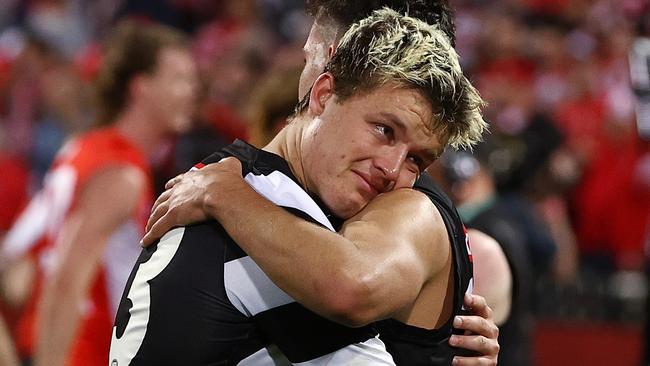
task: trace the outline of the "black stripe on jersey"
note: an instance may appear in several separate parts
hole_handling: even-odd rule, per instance
[[[231,305],[226,296],[223,280],[223,267],[224,245],[220,238],[229,238],[223,228],[215,221],[184,227],[175,244],[177,248],[172,260],[154,277],[147,281],[150,300],[147,311],[146,334],[129,365],[211,365],[217,360],[224,365],[236,365],[239,361],[263,347],[262,337],[251,322]],[[133,271],[134,274],[144,271],[149,263],[168,243],[164,237],[159,243],[144,249]],[[133,309],[124,296],[116,320],[116,329],[122,330],[133,321],[128,314],[135,310],[142,313],[142,303],[138,309]],[[128,295],[134,276],[132,275],[124,295]],[[136,322],[132,327],[143,326]]]
[[[271,339],[292,363],[305,362],[320,356],[328,354],[351,344],[363,342],[377,335],[377,331],[369,326],[358,328],[350,328],[330,321],[318,315],[296,302],[291,303],[271,308],[253,316],[266,338]],[[319,222],[303,211],[292,207],[282,207],[287,211],[305,220],[321,226]]]
[[[295,362],[309,361],[343,348],[351,353],[368,351],[363,347],[346,347],[353,343],[369,340],[377,334],[371,327],[347,328],[329,321],[304,308],[275,285],[232,239],[216,221],[171,230],[159,244],[144,250],[134,269],[124,294],[133,294],[133,305],[128,297],[123,297],[118,314],[116,330],[123,333],[122,337],[113,338],[111,348],[117,358],[127,363],[135,355],[130,365],[235,365],[252,357],[259,364],[269,365],[274,361],[263,346],[273,342]],[[229,154],[242,161],[243,174],[254,187],[263,190],[279,203],[288,197],[286,205],[297,205],[284,208],[303,219],[324,225],[328,224],[327,214],[303,190],[284,159],[276,155],[255,148],[238,140],[220,153],[215,154],[204,160],[204,164],[217,162]],[[386,355],[385,349],[378,347],[372,349],[373,354]],[[278,177],[281,183],[274,186]],[[255,358],[260,353],[263,359]]]
[[[363,342],[375,336],[377,332],[371,327],[351,328],[332,322],[315,314],[298,303],[294,302],[289,304],[273,308],[255,315],[254,319],[260,324],[266,337],[273,339],[275,343],[292,363],[298,363],[308,361],[322,355],[328,354],[351,344]]]

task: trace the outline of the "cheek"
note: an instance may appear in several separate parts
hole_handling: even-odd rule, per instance
[[[299,99],[301,99],[308,93],[314,82],[319,75],[323,68],[319,69],[318,66],[312,63],[307,63],[302,71],[299,83]]]
[[[405,169],[400,174],[397,180],[396,181],[394,189],[405,188],[412,188],[417,178],[416,174],[410,171]]]

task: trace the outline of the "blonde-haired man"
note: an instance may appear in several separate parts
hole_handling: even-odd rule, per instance
[[[193,339],[212,344],[204,347],[218,351],[217,360],[230,364],[273,364],[278,356],[276,345],[291,362],[309,365],[332,364],[450,364],[458,351],[448,345],[454,315],[462,313],[463,294],[471,289],[471,266],[462,225],[450,203],[428,181],[410,190],[419,175],[448,145],[469,146],[479,140],[485,125],[480,113],[482,99],[461,72],[457,56],[447,38],[435,27],[385,8],[352,27],[344,36],[325,72],[317,78],[289,125],[262,151],[239,141],[203,162],[213,163],[228,155],[238,158],[207,166],[205,174],[186,175],[174,189],[162,196],[153,217],[152,235],[180,223],[203,221],[208,213],[218,221],[173,229],[154,246],[145,250],[125,298],[134,303],[129,316],[145,319],[136,309],[147,315],[166,292],[175,296],[167,301],[165,312],[182,311],[190,304],[195,310],[211,308],[214,322],[227,323],[208,341],[194,334],[210,333],[210,322],[184,324]],[[189,344],[170,350],[160,338],[134,347],[132,355],[120,350],[115,357],[146,363],[173,358],[177,352],[190,352]],[[214,289],[217,304],[205,304],[202,299],[213,297],[191,273],[207,268],[211,260],[223,261],[223,270],[210,275],[207,281],[224,285]],[[172,201],[186,201],[199,207],[185,217],[177,217],[174,210],[166,211]],[[126,337],[137,340],[138,329],[118,320],[114,344]],[[135,305],[138,287],[150,287],[151,307]],[[389,318],[394,321],[380,325],[389,338],[377,339],[374,321]],[[146,324],[168,334],[182,327],[167,323]],[[399,360],[386,349],[401,348]],[[253,339],[259,331],[263,341]],[[398,336],[409,332],[411,339]],[[339,217],[347,220],[341,228]],[[193,263],[193,269],[180,263]]]

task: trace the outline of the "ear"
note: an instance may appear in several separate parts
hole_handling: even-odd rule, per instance
[[[130,98],[136,98],[141,95],[143,91],[146,92],[146,89],[150,87],[147,79],[143,74],[139,74],[131,77],[128,83],[128,89]]]
[[[334,54],[336,50],[336,45],[334,44],[330,44],[330,46],[328,48],[328,61],[332,59],[332,57]]]
[[[334,90],[334,78],[328,71],[319,76],[314,83],[310,93],[309,108],[310,113],[314,115],[319,115],[323,113],[327,101],[333,96]]]

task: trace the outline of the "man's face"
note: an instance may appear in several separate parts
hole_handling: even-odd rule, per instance
[[[305,65],[301,74],[299,84],[299,94],[298,99],[301,100],[307,93],[318,76],[323,72],[330,57],[330,48],[334,50],[336,39],[336,30],[332,28],[334,26],[320,24],[318,21],[315,21],[312,26],[308,37],[303,47],[303,51],[305,59]]]
[[[314,117],[305,130],[301,144],[302,154],[302,163],[307,189],[318,195],[337,217],[348,218],[359,212],[378,194],[399,188],[411,187],[419,175],[442,151],[446,142],[433,134],[427,126],[432,117],[432,111],[428,102],[419,91],[386,85],[365,94],[354,96],[339,104],[335,95],[325,101],[322,113]]]
[[[160,123],[164,125],[168,132],[178,133],[187,130],[190,125],[192,115],[196,106],[196,101],[198,90],[198,78],[195,64],[189,52],[180,48],[167,48],[161,50],[156,70],[151,76],[145,76],[147,85],[146,94],[147,103]]]

